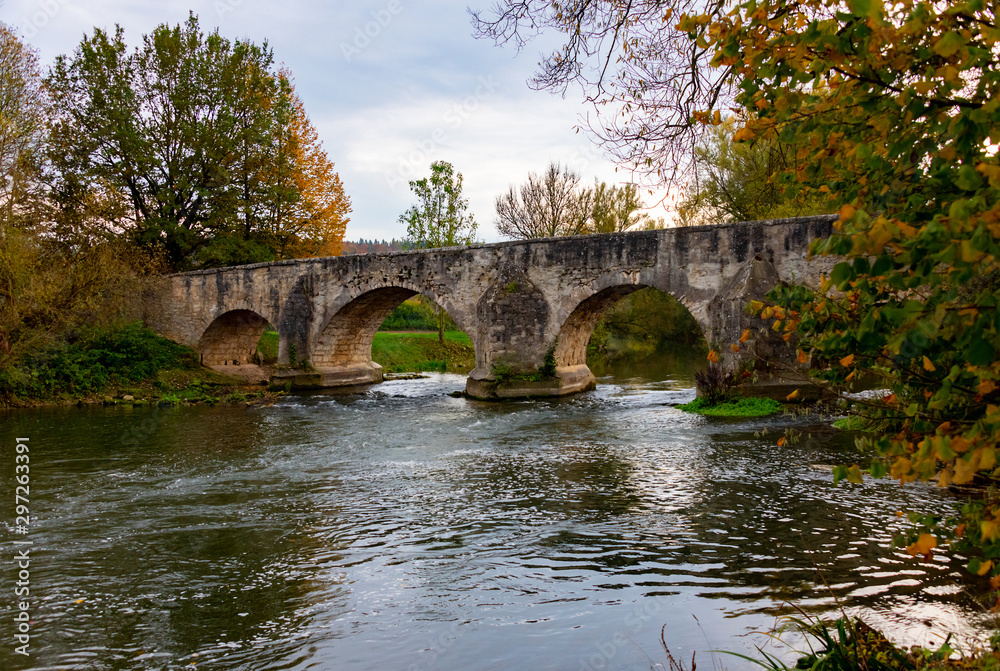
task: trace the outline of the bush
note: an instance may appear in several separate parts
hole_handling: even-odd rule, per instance
[[[108,327],[91,327],[70,333],[36,352],[29,353],[0,371],[0,395],[34,398],[46,398],[64,393],[75,394],[98,393],[113,382],[137,382],[151,377],[161,369],[186,366],[193,362],[193,352],[187,348],[160,337],[137,321]]]
[[[695,379],[700,398],[710,407],[724,402],[730,399],[737,381],[733,373],[724,371],[721,365],[712,362],[707,368],[694,374]]]

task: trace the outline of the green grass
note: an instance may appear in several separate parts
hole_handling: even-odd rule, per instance
[[[279,337],[277,331],[267,330],[262,334],[257,346],[257,351],[263,355],[263,359],[266,364],[272,364],[276,362],[278,357],[278,349]]]
[[[460,331],[446,331],[444,335],[445,343],[438,343],[438,332],[396,332],[380,331],[375,334],[372,349],[372,359],[384,367],[385,371],[394,373],[431,371],[444,372],[469,372],[475,365],[473,344],[468,335]],[[266,363],[273,363],[277,360],[278,344],[278,333],[266,330],[262,335],[257,348],[263,355]]]
[[[682,410],[708,416],[731,417],[756,417],[774,414],[783,410],[782,404],[775,400],[767,398],[753,398],[743,397],[711,406],[704,399],[699,397],[689,403],[677,407]]]
[[[833,422],[832,426],[840,430],[863,430],[865,427],[865,423],[864,419],[856,415],[849,415],[849,416],[841,418]]]
[[[193,351],[159,336],[138,322],[87,327],[36,350],[0,370],[0,397],[41,400],[67,396],[78,397],[102,392],[113,386],[127,386],[150,378],[165,369],[194,367],[196,359]]]
[[[372,359],[388,372],[414,372],[429,371],[467,373],[475,366],[474,348],[471,339],[462,331],[447,331],[444,335],[445,343],[439,343],[437,332],[401,333],[380,331],[375,334],[372,350]]]

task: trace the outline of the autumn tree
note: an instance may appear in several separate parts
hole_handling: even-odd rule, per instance
[[[229,42],[216,31],[204,35],[194,14],[182,25],[156,27],[133,52],[128,50],[120,26],[111,34],[98,28],[81,42],[72,57],[59,56],[45,83],[53,98],[54,119],[50,137],[49,155],[55,169],[54,195],[62,211],[75,212],[89,199],[102,198],[127,203],[127,211],[113,221],[99,222],[127,232],[136,242],[162,248],[173,267],[257,260],[274,256],[266,241],[254,236],[269,199],[285,197],[260,180],[275,124],[274,104],[278,79],[271,74],[272,56],[269,48],[242,41]],[[197,255],[212,243],[218,247],[199,262]]]
[[[472,244],[475,240],[477,225],[472,214],[468,210],[468,201],[462,196],[463,178],[462,173],[456,173],[451,163],[444,161],[435,161],[430,165],[431,176],[409,182],[410,188],[420,201],[399,217],[399,221],[407,225],[407,240],[413,248],[433,248]],[[443,343],[446,313],[438,306],[438,323],[439,341]]]
[[[339,255],[351,209],[350,199],[346,194],[338,174],[324,149],[299,97],[290,82],[290,73],[283,70],[280,74],[290,108],[288,125],[279,136],[279,160],[274,163],[284,168],[275,171],[269,183],[286,188],[295,196],[290,199],[275,198],[271,225],[280,244],[279,254],[285,258],[302,258]]]
[[[797,196],[829,197],[841,212],[834,236],[814,243],[813,253],[842,257],[821,288],[781,287],[760,314],[775,321],[775,328],[799,331],[799,361],[832,361],[819,375],[836,388],[862,376],[874,376],[889,391],[866,404],[864,412],[879,428],[874,439],[862,442],[876,454],[868,472],[877,477],[887,474],[904,482],[937,478],[941,486],[970,483],[978,476],[994,483],[999,476],[997,453],[1000,434],[1000,267],[1000,163],[994,142],[1000,137],[1000,75],[995,7],[979,1],[942,3],[920,0],[886,3],[876,0],[769,0],[744,3],[727,17],[688,16],[680,24],[695,37],[700,26],[710,21],[714,64],[733,71],[741,83],[737,103],[756,112],[734,136],[737,141],[796,142],[799,167],[783,177]],[[970,570],[997,575],[1000,558],[1000,501],[992,491],[965,504],[959,517],[937,531],[973,554]],[[926,532],[909,549],[915,554],[929,554],[938,537]],[[836,476],[860,483],[862,470],[857,465],[840,469]]]

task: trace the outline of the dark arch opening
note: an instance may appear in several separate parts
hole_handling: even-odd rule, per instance
[[[642,370],[645,363],[654,362],[663,365],[675,365],[674,358],[692,375],[695,370],[704,366],[704,354],[707,350],[703,330],[688,309],[670,294],[645,285],[619,285],[602,290],[581,302],[564,322],[555,351],[557,366],[564,367],[588,365],[594,374],[600,376],[622,367]]]
[[[268,320],[255,312],[241,309],[226,312],[214,319],[201,336],[198,347],[202,364],[208,366],[244,365],[259,362],[257,355],[257,348],[262,335],[269,325]]]

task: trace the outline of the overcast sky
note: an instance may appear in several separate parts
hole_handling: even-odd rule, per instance
[[[296,88],[352,200],[353,210],[346,236],[348,240],[403,237],[406,227],[397,218],[414,200],[406,182],[426,175],[433,160],[448,160],[465,176],[465,191],[479,226],[479,237],[489,242],[500,239],[494,228],[494,198],[513,184],[523,183],[529,171],[542,172],[551,160],[570,164],[588,182],[596,177],[614,184],[629,180],[629,170],[619,169],[576,127],[588,109],[579,90],[572,90],[564,97],[529,89],[527,83],[546,45],[536,41],[521,52],[473,38],[467,7],[488,9],[493,0],[360,0],[325,2],[310,0],[187,0],[131,1],[127,0],[3,0],[0,17],[39,50],[46,68],[58,54],[70,53],[95,26],[110,28],[120,23],[131,46],[158,24],[184,22],[190,10],[199,16],[204,31],[218,27],[224,36],[269,43],[277,61],[293,70]]]

